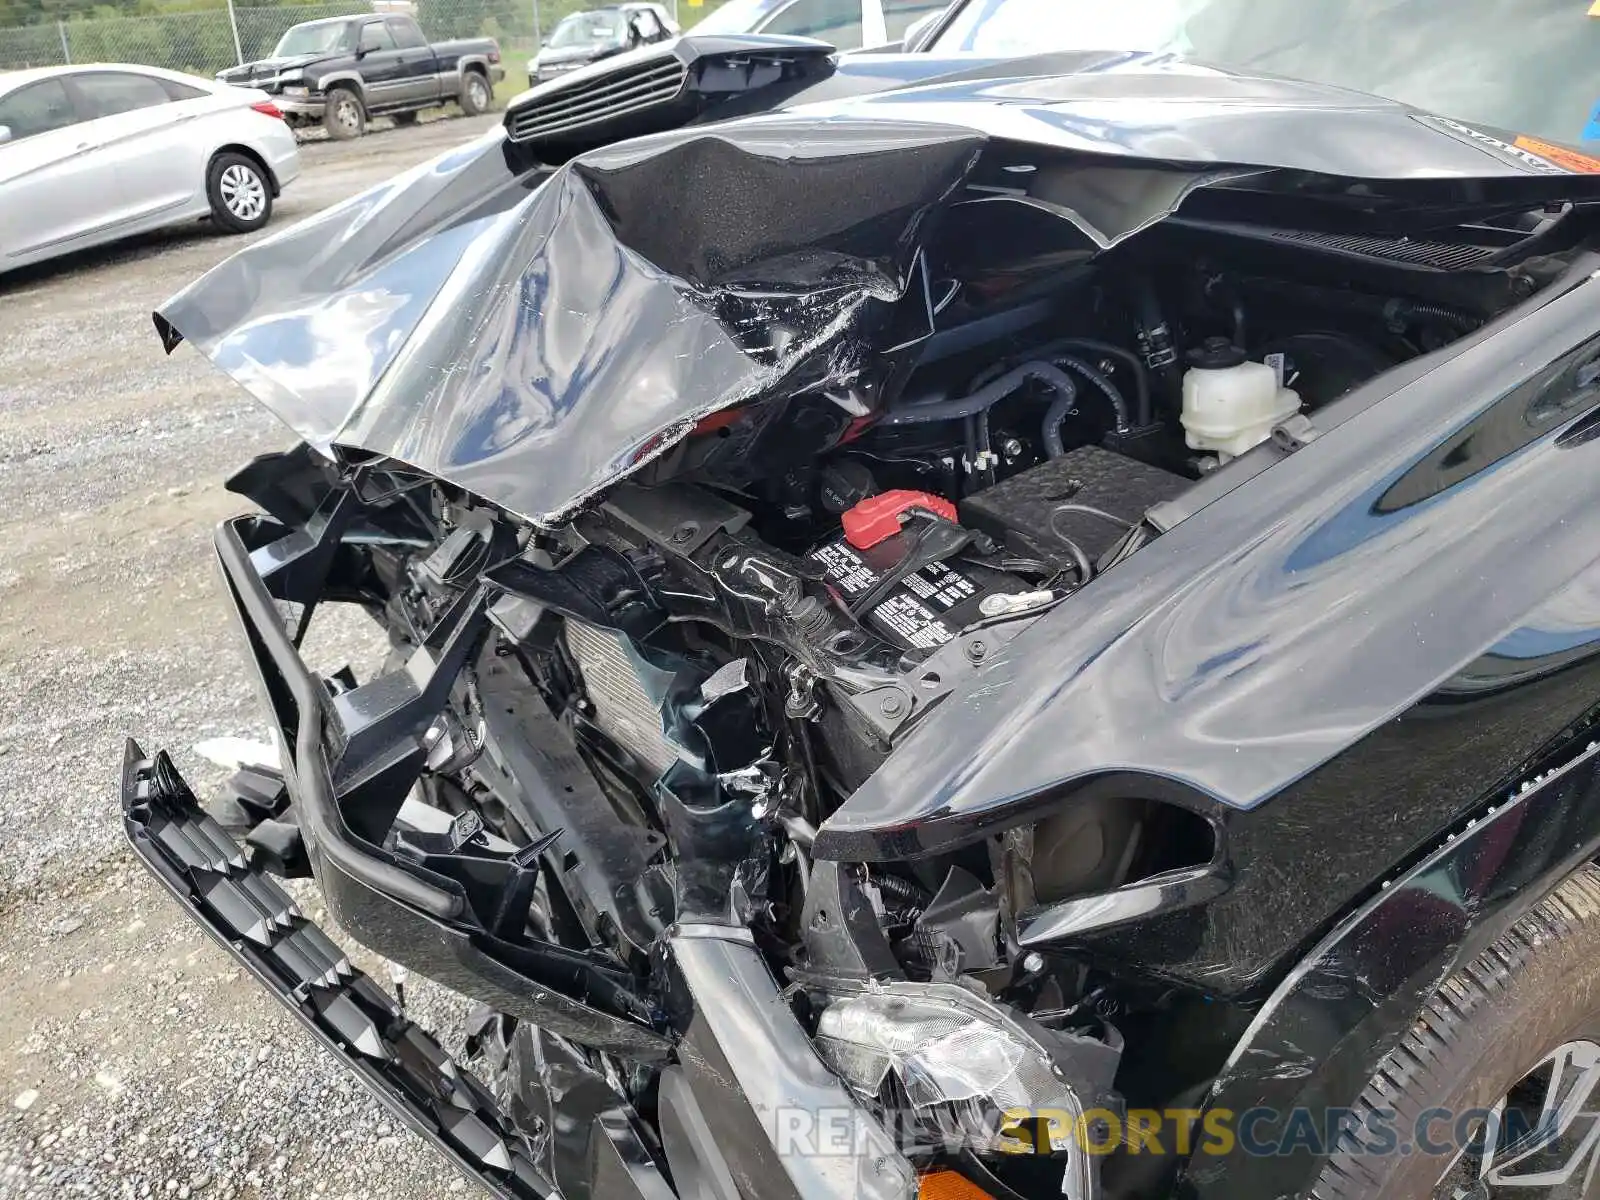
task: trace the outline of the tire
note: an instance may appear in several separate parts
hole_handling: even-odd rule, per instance
[[[1600,1062],[1600,869],[1588,864],[1576,872],[1474,960],[1439,985],[1400,1044],[1386,1056],[1353,1107],[1353,1132],[1341,1136],[1310,1194],[1317,1200],[1426,1200],[1439,1195],[1518,1196],[1533,1200],[1564,1193],[1492,1175],[1509,1169],[1517,1154],[1500,1143],[1491,1157],[1491,1178],[1479,1183],[1479,1149],[1432,1154],[1419,1144],[1406,1153],[1415,1133],[1423,1130],[1436,1146],[1470,1144],[1482,1118],[1465,1115],[1488,1110],[1512,1092],[1512,1103],[1502,1116],[1506,1128],[1527,1134],[1525,1111],[1537,1103],[1528,1078],[1543,1079],[1547,1059],[1557,1056],[1562,1080],[1594,1088]],[[1401,1153],[1372,1143],[1364,1132],[1375,1119],[1397,1135]],[[1600,1098],[1599,1087],[1582,1107],[1592,1112]],[[1579,1184],[1593,1159],[1585,1158],[1578,1171]],[[1559,1160],[1566,1143],[1544,1152]],[[1581,1125],[1570,1136],[1579,1138],[1589,1127]],[[1449,1112],[1424,1121],[1432,1109]]]
[[[417,122],[420,114],[415,111],[405,111],[392,114],[392,118],[396,126],[414,126]]]
[[[270,219],[273,201],[271,182],[265,170],[254,160],[235,152],[224,152],[213,158],[207,170],[206,190],[213,220],[218,227],[232,233],[247,233],[262,228]]]
[[[323,127],[330,138],[337,140],[351,140],[364,135],[366,124],[366,113],[361,99],[352,88],[338,86],[328,92],[322,120]]]
[[[463,113],[468,116],[477,115],[488,110],[492,102],[492,92],[487,77],[481,72],[474,70],[468,70],[463,77],[458,103]]]

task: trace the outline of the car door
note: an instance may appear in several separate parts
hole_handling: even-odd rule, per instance
[[[203,196],[207,148],[196,136],[191,123],[205,111],[212,97],[187,88],[181,93],[202,98],[178,100],[162,79],[142,73],[110,69],[88,69],[65,77],[93,142],[97,170],[107,179],[108,203],[116,224],[148,224],[153,217],[195,205]]]
[[[400,83],[397,87],[396,103],[426,104],[441,99],[444,94],[436,56],[415,20],[402,16],[394,16],[386,19],[388,31],[395,44],[398,57]]]
[[[387,22],[381,19],[366,22],[360,29],[357,53],[357,70],[362,79],[368,108],[379,108],[404,102],[407,86],[401,63],[401,55]]]
[[[0,124],[9,129],[9,138],[0,145],[0,266],[7,267],[91,243],[94,235],[114,220],[115,197],[106,195],[110,182],[92,154],[92,132],[86,128],[62,76],[53,76],[23,86],[0,96]]]

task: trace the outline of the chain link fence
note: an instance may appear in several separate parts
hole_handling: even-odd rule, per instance
[[[427,0],[353,3],[288,4],[279,6],[228,6],[137,16],[78,16],[0,28],[0,71],[70,63],[119,62],[156,66],[207,76],[237,63],[268,57],[284,31],[299,22],[372,10],[412,12],[430,40],[485,36],[497,38],[511,63],[536,51],[540,32],[546,32],[567,13],[598,6],[603,0]],[[662,0],[686,28],[723,1],[706,0],[699,6],[684,0]]]

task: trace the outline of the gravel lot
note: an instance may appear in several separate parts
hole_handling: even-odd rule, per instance
[[[284,429],[186,346],[165,359],[148,317],[159,302],[241,245],[198,226],[0,278],[0,664],[0,1196],[370,1197],[398,1200],[474,1192],[442,1159],[397,1125],[159,892],[124,846],[114,790],[125,736],[170,750],[203,797],[225,774],[192,751],[199,740],[220,735],[265,738],[217,588],[209,541],[214,522],[244,506],[221,489],[222,476],[250,455],[288,443]],[[492,116],[374,134],[354,144],[304,146],[305,173],[279,202],[278,229],[486,129]],[[406,988],[414,1014],[455,1043],[465,1008],[460,998],[418,981]],[[322,637],[316,656],[328,665],[362,656],[365,629],[340,625]],[[313,919],[321,916],[312,891],[300,891]],[[355,954],[364,967],[384,978],[370,955]]]

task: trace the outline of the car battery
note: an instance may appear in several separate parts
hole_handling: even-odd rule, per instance
[[[814,550],[809,557],[823,571],[828,586],[861,623],[889,644],[917,657],[931,652],[955,638],[962,629],[983,620],[982,603],[990,595],[1027,592],[1029,586],[1017,577],[970,560],[972,555],[922,563],[907,571],[907,556],[919,553],[921,519],[936,519],[953,525],[954,507],[939,497],[913,492],[898,492],[870,498],[847,513],[842,534]],[[858,518],[865,508],[875,515],[865,521]]]

